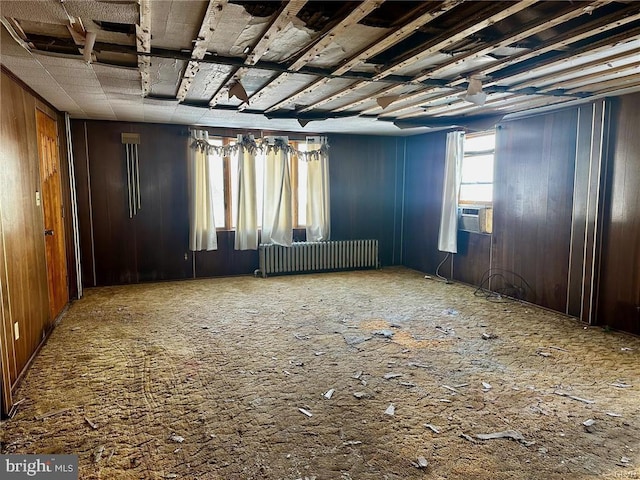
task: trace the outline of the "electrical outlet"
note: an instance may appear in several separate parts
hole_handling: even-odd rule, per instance
[[[17,341],[20,337],[19,325],[18,322],[15,322],[14,325],[14,339]]]

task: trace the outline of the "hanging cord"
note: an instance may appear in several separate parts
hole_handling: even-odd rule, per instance
[[[490,268],[483,273],[480,283],[474,293],[475,296],[482,297],[490,301],[498,302],[505,301],[520,301],[534,294],[533,289],[523,277],[513,271],[497,268]],[[491,281],[498,281],[501,285],[491,290],[488,288]]]
[[[450,258],[451,254],[451,252],[447,252],[446,256],[444,258],[437,267],[436,270],[435,274],[437,278],[445,282],[446,283],[453,283],[448,279],[440,274],[439,271],[443,264]]]

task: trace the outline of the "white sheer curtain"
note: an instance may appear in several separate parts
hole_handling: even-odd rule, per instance
[[[265,157],[264,184],[264,195],[262,225],[262,243],[273,243],[285,246],[291,246],[293,238],[292,211],[292,200],[291,185],[287,150],[283,146],[288,144],[288,137],[277,138],[273,137],[266,137],[269,144]]]
[[[441,217],[438,242],[438,249],[444,252],[457,253],[457,223],[458,217],[457,212],[459,191],[461,180],[461,166],[463,155],[463,132],[459,131],[447,133],[446,142],[446,156]]]
[[[258,245],[258,232],[257,211],[255,150],[249,149],[242,145],[242,135],[238,135],[237,141],[240,145],[238,149],[238,168],[236,222],[235,242],[234,246],[236,250],[242,250],[257,249]],[[251,142],[254,136],[250,136]]]
[[[191,145],[189,149],[190,153],[190,177],[189,200],[190,222],[190,234],[189,247],[191,251],[212,250],[217,250],[217,236],[214,215],[213,189],[209,155],[206,149],[201,146]],[[198,140],[208,142],[208,132],[200,130],[193,130],[191,137],[191,142]]]
[[[327,150],[323,149],[317,157],[308,158],[307,165],[307,198],[306,213],[307,217],[306,236],[307,241],[326,241],[330,239],[330,215],[329,192],[329,171],[328,162],[329,162]],[[326,137],[307,137],[307,151],[319,150],[323,144],[326,144]]]

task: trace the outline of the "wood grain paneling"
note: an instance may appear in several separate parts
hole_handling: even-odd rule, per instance
[[[434,273],[438,265],[446,254],[438,251],[438,231],[440,222],[446,146],[446,131],[410,137],[406,139],[403,234],[403,265],[425,272]],[[442,271],[446,276],[450,274],[449,261]]]
[[[6,414],[12,405],[11,386],[17,376],[17,369],[13,336],[13,326],[11,311],[9,303],[8,280],[4,255],[4,249],[2,219],[2,204],[0,201],[0,312],[0,367],[2,391],[1,400],[2,404],[1,413]]]
[[[218,231],[218,249],[213,251],[201,251],[195,252],[195,267],[196,277],[200,278],[205,277],[228,276],[243,275],[252,274],[259,266],[259,261],[258,250],[248,250],[240,251],[234,249],[235,232],[231,231]]]
[[[186,154],[188,146],[188,138],[186,128],[180,126],[147,124],[131,126],[129,131],[140,133],[141,142],[139,146],[141,199],[142,207],[135,218],[137,250],[137,269],[139,281],[153,281],[186,278],[192,277],[192,262],[191,253],[188,248],[188,191]]]
[[[59,152],[61,175],[63,180],[61,186],[62,190],[63,212],[63,219],[65,232],[69,233],[65,236],[66,242],[67,270],[69,300],[78,298],[78,291],[76,265],[76,259],[73,229],[71,186],[68,148],[65,118],[62,114],[57,114]]]
[[[135,218],[129,218],[127,172],[124,158],[124,148],[121,142],[121,133],[132,130],[127,124],[104,122],[86,122],[90,182],[89,186],[91,197],[90,201],[93,232],[93,245],[96,282],[98,286],[138,282],[136,262],[136,239]]]
[[[640,93],[619,98],[614,104],[611,137],[612,143],[608,162],[606,202],[602,243],[602,259],[599,280],[598,311],[597,322],[603,325],[640,334],[640,136],[637,129],[640,124]]]
[[[462,231],[458,231],[458,251],[453,260],[453,279],[465,283],[472,285],[479,285],[490,266],[491,235]]]
[[[2,224],[3,250],[5,275],[2,279],[3,289],[8,300],[10,321],[18,324],[20,335],[18,339],[13,338],[13,325],[10,325],[11,338],[6,341],[13,344],[15,363],[9,362],[12,386],[38,347],[49,328],[50,324],[45,257],[44,226],[41,206],[36,204],[36,192],[40,190],[40,177],[38,167],[38,151],[36,129],[36,99],[3,71],[1,86],[2,107],[1,112],[0,151],[2,162],[2,172],[0,176],[0,220]],[[3,343],[3,352],[11,348]],[[6,322],[7,312],[3,310]]]
[[[66,237],[63,218],[62,179],[60,165],[57,124],[55,119],[37,109],[36,115],[39,157],[40,163],[41,201],[43,208],[46,259],[48,276],[49,306],[50,318],[55,319],[61,312],[67,303],[69,298],[67,279]]]
[[[539,305],[563,312],[566,308],[576,138],[577,110],[571,109],[543,115],[507,122],[498,130],[495,162],[494,209],[492,267],[520,275],[530,286],[523,299]],[[491,285],[493,289],[509,287],[498,282]],[[515,282],[517,277],[513,275],[513,280],[507,277],[506,283]]]
[[[399,241],[397,237],[401,199],[401,177],[402,151],[398,145],[403,139],[384,137],[345,135],[329,135],[330,155],[329,168],[330,172],[331,240],[368,239],[379,239],[379,259],[384,267],[399,262]]]
[[[86,121],[74,120],[71,124],[73,157],[75,176],[75,182],[79,224],[80,254],[82,281],[84,287],[96,286],[97,282],[95,277],[94,260],[94,254],[90,192],[90,178],[87,151],[87,132]]]
[[[73,123],[74,155],[79,212],[83,269],[83,278],[88,286],[120,284],[186,278],[192,277],[193,258],[188,249],[187,138],[185,127],[180,126],[115,122],[86,121]],[[128,183],[124,146],[121,140],[121,133],[136,133],[140,135],[139,158],[141,207],[137,214],[130,218],[128,199]]]

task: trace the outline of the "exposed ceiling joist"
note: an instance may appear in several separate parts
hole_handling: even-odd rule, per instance
[[[463,62],[479,58],[492,53],[501,48],[508,47],[526,38],[585,14],[590,14],[596,9],[610,2],[608,1],[594,1],[587,5],[568,2],[565,8],[552,18],[537,18],[522,26],[516,31],[498,40],[487,45],[482,45],[462,54],[454,56],[451,60],[440,64],[436,68],[432,68],[427,72],[414,78],[417,82],[429,78],[433,78],[444,72],[452,67],[463,64]]]
[[[371,101],[372,97],[376,97],[384,95],[389,95],[400,94],[405,87],[404,85],[395,85],[391,86],[388,86],[378,91],[372,96],[366,96],[352,101],[335,109],[337,111],[343,111],[357,107]]]
[[[422,47],[419,53],[403,59],[385,68],[374,77],[375,80],[380,80],[430,56],[441,51],[467,37],[489,26],[521,11],[533,5],[538,0],[523,0],[516,2],[505,2],[502,10],[479,21],[471,21],[469,26],[454,33],[447,32],[438,37],[432,42]]]
[[[189,61],[184,71],[176,97],[180,101],[184,100],[195,77],[199,70],[200,62],[205,56],[207,52],[206,47],[213,33],[218,27],[225,6],[229,0],[210,0],[199,30],[198,35],[195,40],[191,56],[192,60]]]
[[[640,19],[640,5],[635,4],[628,7],[623,11],[597,18],[572,30],[559,35],[551,41],[538,48],[509,57],[482,68],[477,73],[484,75],[489,75],[492,73],[514,64],[523,62],[553,50],[561,50],[570,45],[577,42],[622,26]]]
[[[350,29],[383,3],[385,0],[364,0],[361,4],[356,7],[351,13],[321,38],[313,46],[297,59],[288,67],[292,70],[298,71],[311,60],[324,51],[326,47],[332,43],[336,38],[346,33]]]
[[[441,36],[425,45],[423,51],[414,57],[415,62],[438,52],[442,49],[494,23],[518,12],[530,5],[534,4],[538,0],[528,0],[517,6],[512,6],[508,9],[492,14],[487,17],[480,23],[475,23],[469,20],[469,25],[450,36]],[[379,80],[387,77],[404,66],[399,63],[397,67],[393,66],[388,68],[374,76],[373,78]],[[383,51],[390,46],[396,43],[390,40],[386,40],[380,43],[385,46],[382,48],[375,46],[371,47],[370,51],[377,53]],[[393,86],[389,88],[378,93],[379,94],[390,95],[395,94],[397,90]],[[330,96],[315,105],[320,106],[334,100],[334,96]],[[355,102],[346,107],[341,107],[342,110],[349,108],[355,107],[367,101],[366,99],[361,103]],[[453,2],[442,7],[448,9],[452,8],[458,4]],[[418,26],[412,22],[413,31],[402,32],[408,34],[413,33]],[[343,73],[349,70],[341,67],[335,73]],[[420,81],[429,77],[431,75],[421,75],[420,79],[415,81]],[[388,38],[392,39],[395,37],[391,36]]]
[[[269,47],[277,37],[278,33],[286,26],[293,21],[299,12],[307,2],[307,0],[292,0],[283,6],[265,31],[263,32],[255,46],[250,51],[244,63],[250,66],[255,66],[262,57],[268,50]],[[213,107],[219,103],[229,91],[229,83],[234,82],[241,82],[242,78],[251,70],[246,67],[235,67],[222,84],[220,88],[209,101],[209,105]]]
[[[556,88],[553,82],[560,78],[575,74],[596,66],[605,65],[609,63],[631,58],[640,58],[640,47],[627,51],[621,52],[615,55],[607,56],[604,60],[600,58],[587,62],[581,63],[555,71],[552,73],[529,80],[516,83],[517,87],[525,88],[531,86],[541,85],[543,90],[547,88],[546,86],[552,84]],[[573,60],[578,60],[575,56]]]
[[[329,78],[318,78],[297,92],[289,96],[283,100],[271,106],[265,110],[266,113],[276,110],[285,105],[291,104],[295,104],[295,101],[300,98],[311,93],[315,90],[329,83],[333,79]]]
[[[107,118],[121,120],[211,124],[291,129],[290,120],[297,120],[295,130],[313,120],[358,117],[347,125],[358,125],[361,133],[391,132],[389,127],[446,126],[461,119],[464,125],[487,125],[505,114],[533,108],[561,106],[572,100],[640,90],[640,2],[617,0],[592,0],[564,2],[526,0],[518,2],[443,0],[384,2],[377,0],[333,2],[245,0],[199,0],[196,4],[178,0],[157,3],[147,0],[128,2],[57,2],[35,14],[30,2],[2,2],[2,63],[28,84],[36,71],[54,80],[48,94],[41,77],[32,86],[54,105],[78,118]],[[480,76],[487,99],[483,106],[463,99],[471,76]],[[151,36],[151,6],[158,21],[157,46]],[[92,50],[87,31],[80,25],[89,25],[97,38]],[[61,87],[75,80],[83,88]],[[83,54],[93,67],[73,63],[83,61]],[[149,62],[155,67],[150,86]],[[219,33],[213,46],[212,29]],[[202,74],[205,62],[210,75]],[[230,93],[239,99],[226,100]],[[325,122],[333,128],[340,123]],[[75,71],[71,81],[69,68]]]
[[[626,85],[633,85],[640,82],[640,73],[634,71],[634,73],[618,78],[605,80],[585,85],[569,90],[568,91],[569,93],[588,92],[592,92],[596,93],[600,90],[606,89],[615,86],[623,87]]]
[[[313,59],[329,45],[338,36],[345,33],[347,30],[357,23],[382,4],[384,0],[365,0],[345,18],[323,36],[309,49],[292,63],[289,67],[289,70],[298,71],[304,67],[309,61]],[[271,112],[283,106],[294,103],[296,99],[300,98],[317,86],[322,85],[327,83],[328,79],[318,79],[308,86],[288,97],[271,105],[265,112]],[[258,98],[260,98],[266,94],[261,92]]]
[[[330,102],[344,97],[350,94],[361,87],[367,84],[369,84],[372,82],[362,81],[356,81],[356,82],[344,88],[333,94],[300,109],[299,112],[306,112],[317,108]]]
[[[624,64],[617,67],[607,68],[606,70],[580,76],[577,76],[569,80],[558,82],[546,87],[542,88],[541,91],[545,91],[560,88],[566,89],[572,86],[577,89],[576,85],[589,85],[590,80],[598,80],[607,79],[611,76],[629,71],[636,70],[636,72],[640,72],[640,61],[637,61],[630,64]]]
[[[270,45],[272,44],[284,27],[293,22],[297,15],[307,2],[307,0],[290,0],[283,8],[280,13],[270,25],[266,32],[264,32],[260,39],[249,54],[245,62],[248,65],[255,65],[267,51]]]
[[[151,0],[138,0],[140,13],[139,20],[135,27],[136,31],[136,47],[138,53],[151,53]],[[138,55],[138,67],[141,77],[142,96],[145,97],[149,94],[151,88],[150,71],[150,57],[146,55]]]
[[[465,0],[443,0],[440,5],[412,20],[406,24],[397,28],[391,32],[387,32],[382,36],[377,38],[373,43],[350,58],[343,61],[338,68],[333,71],[334,75],[340,75],[350,70],[361,63],[396,44],[413,34],[416,30],[447,12]]]
[[[491,76],[493,85],[499,81],[507,79],[514,75],[518,75],[525,72],[529,72],[556,64],[570,58],[575,58],[582,54],[599,52],[628,39],[629,37],[633,38],[640,34],[640,27],[636,27],[627,31],[592,42],[569,50],[565,50],[553,56],[536,61],[533,66],[523,62],[518,67],[506,72],[498,72],[498,75]],[[452,85],[463,83],[463,79],[452,83]],[[607,57],[602,57],[602,63],[606,63]],[[486,74],[486,70],[482,70],[478,73]]]

